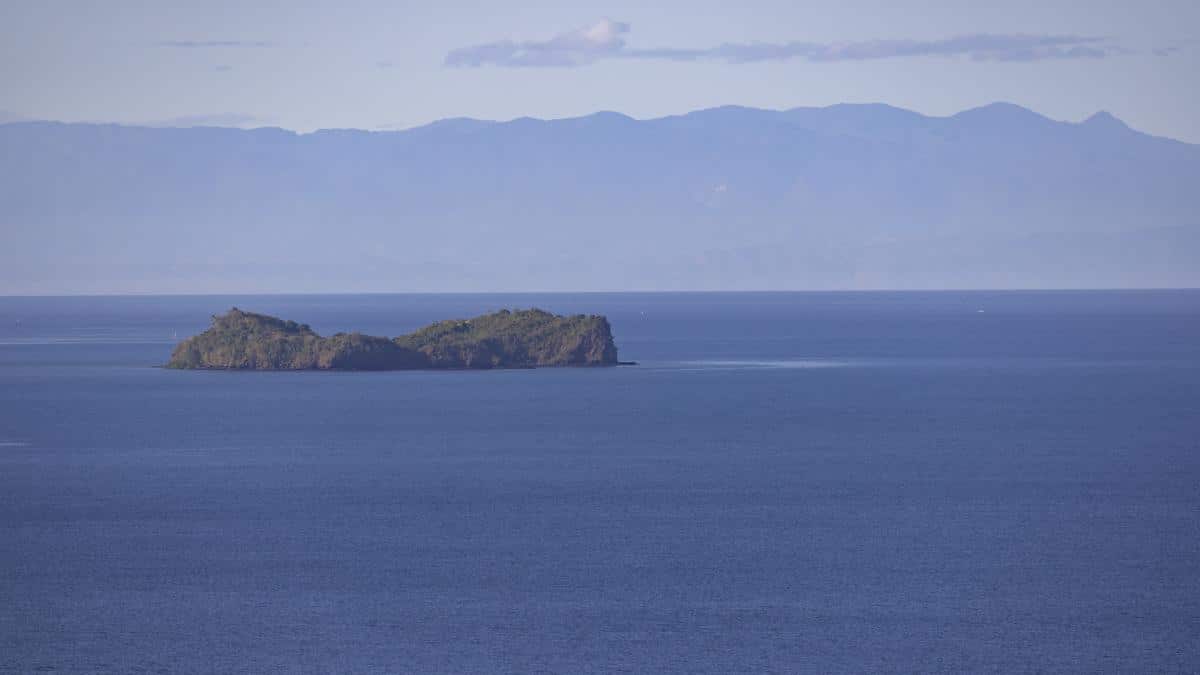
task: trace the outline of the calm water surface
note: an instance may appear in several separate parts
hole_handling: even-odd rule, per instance
[[[1158,292],[264,296],[256,297],[0,298],[0,672],[680,672],[1030,671],[1193,672],[1200,670],[1200,291]],[[508,306],[608,314],[627,368],[490,372],[300,373],[177,372],[160,369],[174,343],[232,305],[311,323],[320,332],[351,330],[393,335],[429,322]]]

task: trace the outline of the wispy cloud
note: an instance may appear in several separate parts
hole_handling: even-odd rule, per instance
[[[240,113],[215,113],[213,114],[202,114],[188,115],[147,122],[143,126],[158,127],[195,127],[199,126],[222,127],[239,127],[260,126],[269,121],[263,118],[252,115]]]
[[[521,41],[504,40],[455,49],[445,56],[445,65],[455,67],[476,67],[487,65],[514,67],[568,67],[585,65],[601,58],[617,57],[626,53],[624,36],[630,31],[630,24],[604,19],[589,26],[569,31],[543,41]]]
[[[1200,44],[1200,40],[1182,40],[1160,46],[1151,50],[1152,53],[1157,56],[1171,56],[1182,52],[1190,48]]]
[[[276,46],[275,43],[267,41],[216,40],[168,40],[156,42],[156,46],[163,47],[194,49],[217,48],[268,48]]]
[[[957,57],[980,61],[1030,61],[1060,59],[1101,58],[1124,52],[1106,38],[1065,35],[991,34],[977,34],[930,41],[892,39],[833,43],[792,42],[784,43],[730,43],[707,49],[661,49],[631,50],[623,55],[634,58],[649,58],[685,61],[714,60],[730,63],[745,63],[799,59],[817,63],[915,57]]]
[[[0,124],[28,121],[29,118],[10,111],[0,110]]]
[[[616,58],[679,61],[712,61],[735,64],[793,60],[821,63],[915,57],[963,58],[975,61],[1012,62],[1070,59],[1095,59],[1128,53],[1110,38],[1071,35],[1003,34],[973,34],[934,40],[887,39],[829,43],[798,41],[779,43],[727,43],[707,48],[682,48],[666,47],[642,49],[627,48],[626,40],[631,24],[604,19],[590,26],[570,31],[542,41],[521,41],[505,40],[455,49],[446,55],[444,64],[453,67],[478,67],[488,65],[503,67],[573,67],[586,65],[598,60]]]

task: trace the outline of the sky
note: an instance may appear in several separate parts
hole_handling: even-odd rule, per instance
[[[690,1],[574,3],[351,0],[337,3],[208,0],[204,2],[0,0],[0,121],[40,119],[174,126],[277,126],[304,132],[320,128],[399,129],[451,117],[494,119],[571,117],[609,109],[644,119],[729,104],[778,109],[850,102],[882,102],[932,115],[947,115],[995,101],[1011,101],[1056,119],[1077,121],[1103,109],[1146,132],[1200,144],[1200,3],[1193,0],[952,2],[946,1]]]

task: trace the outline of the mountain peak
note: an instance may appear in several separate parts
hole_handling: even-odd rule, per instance
[[[1110,113],[1102,110],[1088,117],[1082,124],[1088,127],[1106,129],[1115,129],[1126,130],[1130,128],[1121,120]]]
[[[550,123],[587,124],[623,124],[636,121],[634,118],[619,112],[604,110],[581,116],[559,119],[543,120]]]
[[[1024,107],[1010,102],[994,102],[986,105],[966,110],[952,116],[954,118],[966,118],[985,117],[993,119],[1007,118],[1014,119],[1046,119],[1042,115]]]
[[[602,110],[583,117],[587,118],[601,120],[630,121],[634,119],[626,114],[609,110]]]

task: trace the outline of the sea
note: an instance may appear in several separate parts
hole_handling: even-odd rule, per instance
[[[483,673],[1200,672],[1200,290],[1137,291],[0,297],[0,673]],[[398,335],[436,320],[513,307],[608,315],[625,367],[473,372],[217,372],[162,369],[174,345],[232,306],[309,323],[318,331]]]

